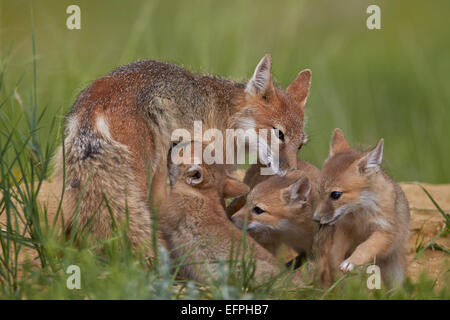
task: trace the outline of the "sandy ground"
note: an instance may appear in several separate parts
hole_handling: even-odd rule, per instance
[[[450,284],[446,284],[443,276],[444,272],[449,272],[450,268],[450,262],[449,255],[443,251],[433,250],[425,250],[421,256],[414,260],[412,259],[416,254],[416,240],[421,238],[423,233],[424,245],[437,234],[444,227],[444,219],[424,192],[420,187],[418,183],[402,183],[401,185],[407,196],[411,210],[411,235],[409,240],[408,261],[410,261],[408,267],[408,274],[413,280],[417,279],[423,270],[430,276],[437,281],[437,287],[445,286]],[[40,194],[40,201],[42,205],[47,207],[49,213],[56,212],[61,191],[60,187],[57,182],[44,182]],[[450,212],[450,185],[439,185],[419,184],[426,188],[445,212]],[[448,249],[450,246],[450,236],[437,239],[437,243]],[[0,224],[4,229],[4,216],[0,217]]]
[[[419,185],[419,183],[402,183],[401,185],[407,196],[411,210],[411,235],[409,241],[409,251],[408,258],[410,262],[408,266],[408,274],[413,280],[417,279],[421,272],[425,271],[429,276],[437,281],[437,287],[446,286],[450,285],[449,283],[445,284],[444,273],[450,270],[450,257],[446,252],[435,250],[427,250],[419,257],[413,261],[411,261],[414,257],[416,253],[415,249],[417,239],[424,236],[424,245],[433,238],[444,227],[444,219]],[[438,204],[446,213],[450,212],[450,185],[432,185],[420,183],[432,196]],[[450,247],[450,236],[440,238],[435,242],[449,249]]]

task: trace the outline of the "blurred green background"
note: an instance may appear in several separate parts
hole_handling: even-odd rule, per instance
[[[156,59],[180,64],[194,71],[210,73],[245,82],[251,75],[256,64],[265,53],[272,54],[274,78],[285,88],[303,68],[309,68],[313,70],[312,90],[307,107],[309,144],[302,150],[301,156],[320,167],[328,153],[328,145],[333,128],[341,127],[351,144],[365,147],[374,145],[380,137],[385,137],[385,165],[388,172],[398,181],[421,181],[435,183],[450,183],[450,129],[450,26],[449,22],[450,0],[420,1],[260,1],[217,1],[207,0],[185,1],[115,1],[109,0],[65,1],[0,0],[0,63],[7,68],[3,74],[0,101],[3,114],[0,126],[17,125],[26,131],[26,119],[21,105],[26,107],[33,98],[32,23],[35,33],[37,72],[37,101],[40,111],[45,110],[38,132],[39,140],[45,144],[57,138],[59,131],[50,125],[53,119],[62,120],[80,90],[92,81],[119,66],[140,59]],[[81,30],[67,30],[66,25],[66,7],[75,3],[81,7]],[[366,26],[366,9],[371,3],[381,6],[381,30],[368,30]]]

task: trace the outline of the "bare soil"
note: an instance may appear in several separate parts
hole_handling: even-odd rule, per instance
[[[419,276],[422,272],[426,272],[432,279],[436,279],[436,287],[449,286],[450,284],[445,282],[444,273],[449,272],[450,268],[450,263],[449,254],[442,251],[429,249],[424,251],[417,259],[412,260],[416,254],[416,248],[423,236],[423,244],[425,245],[439,233],[444,226],[444,219],[432,202],[427,196],[420,186],[421,185],[428,191],[438,204],[446,213],[450,212],[450,185],[433,185],[421,183],[402,183],[401,186],[407,196],[411,210],[411,235],[409,241],[409,245],[408,260],[410,261],[408,267],[408,274],[413,280],[417,280]],[[450,250],[450,235],[436,239],[436,243]]]

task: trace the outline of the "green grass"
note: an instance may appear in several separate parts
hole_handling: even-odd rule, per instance
[[[113,238],[103,243],[90,242],[89,236],[63,240],[59,234],[64,222],[61,214],[54,224],[48,222],[46,208],[39,207],[37,200],[42,182],[51,175],[51,158],[62,137],[62,120],[80,90],[90,82],[120,65],[139,59],[157,59],[181,64],[194,71],[211,73],[242,81],[247,80],[260,58],[267,52],[272,53],[274,78],[285,88],[302,68],[311,68],[313,72],[312,92],[307,107],[309,143],[300,155],[320,167],[327,154],[332,128],[341,127],[352,144],[372,145],[381,137],[386,138],[385,157],[389,173],[397,180],[445,183],[450,182],[449,149],[450,56],[449,29],[446,24],[450,3],[444,0],[430,2],[410,1],[407,6],[391,1],[379,1],[382,12],[382,31],[368,31],[365,26],[365,10],[371,1],[347,1],[345,7],[337,1],[287,1],[275,4],[271,1],[127,1],[77,1],[81,8],[82,30],[70,31],[65,28],[66,8],[72,1],[0,1],[0,187],[2,195],[0,215],[8,219],[0,232],[0,298],[107,299],[247,298],[366,299],[405,299],[450,298],[449,285],[439,290],[434,288],[434,280],[424,275],[415,284],[409,280],[398,290],[368,290],[365,285],[366,274],[347,276],[330,291],[313,286],[300,289],[288,287],[281,281],[256,284],[251,276],[253,262],[250,256],[241,261],[243,268],[235,264],[222,262],[222,276],[205,286],[176,280],[170,272],[170,263],[165,252],[160,252],[157,258],[148,261],[138,254],[132,254],[122,229],[117,229]],[[74,263],[82,269],[82,290],[67,290],[67,267]],[[20,265],[15,256],[26,248],[35,252],[38,257],[34,264]],[[435,245],[421,243],[418,253]],[[26,226],[24,231],[17,228],[20,221]],[[440,210],[447,222],[449,215]]]

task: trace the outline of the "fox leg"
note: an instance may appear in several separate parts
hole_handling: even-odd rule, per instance
[[[381,273],[384,283],[390,288],[394,286],[399,285],[403,281],[406,269],[406,259],[405,255],[398,251],[394,251],[388,256],[384,258],[377,261],[377,264],[380,268]]]
[[[325,286],[330,286],[334,281],[334,274],[338,269],[339,264],[345,257],[352,244],[351,238],[342,230],[334,226],[324,226],[319,230],[318,241],[318,263],[321,283]]]
[[[333,238],[335,230],[335,226],[320,226],[318,232],[314,250],[317,260],[317,267],[321,285],[325,287],[332,285],[333,280],[330,263],[329,262],[330,251],[333,243]]]
[[[363,265],[369,263],[376,257],[382,257],[386,255],[391,247],[393,242],[394,234],[383,231],[375,231],[370,235],[368,239],[356,247],[356,248],[350,257],[341,263],[339,267],[344,272],[352,271],[355,266]]]
[[[343,230],[337,227],[333,241],[332,247],[330,253],[330,267],[333,273],[339,269],[339,266],[344,259],[347,253],[352,246],[353,242],[351,237]]]
[[[167,194],[167,185],[168,171],[166,166],[164,165],[160,165],[154,173],[152,179],[152,190],[153,204],[155,207],[159,207],[166,198]]]

